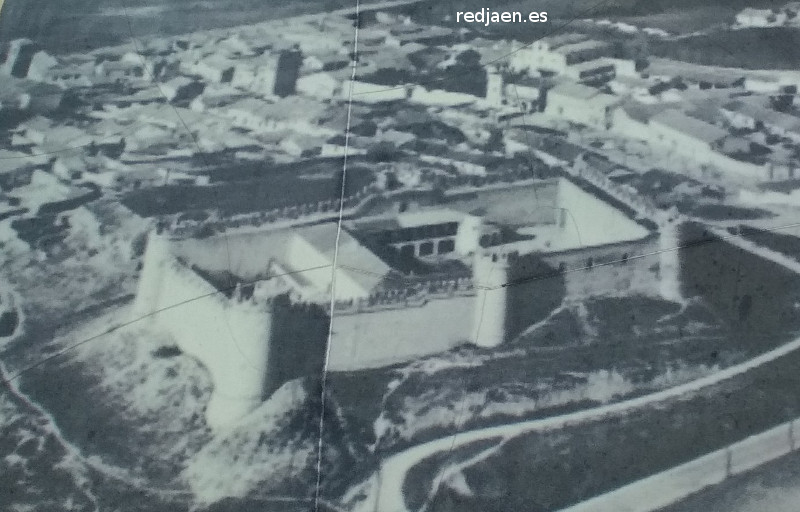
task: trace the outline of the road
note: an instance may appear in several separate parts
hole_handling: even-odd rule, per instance
[[[403,484],[409,470],[424,460],[438,453],[457,449],[474,442],[494,438],[500,438],[497,447],[518,436],[534,432],[548,431],[620,415],[678,398],[689,393],[697,392],[738,376],[800,349],[800,337],[790,342],[750,360],[705,377],[679,386],[643,396],[599,407],[542,419],[524,421],[468,431],[437,439],[411,448],[385,459],[372,479],[373,484],[370,497],[356,510],[360,512],[410,512],[405,503],[403,491]]]
[[[623,414],[666,402],[690,393],[697,392],[741,375],[753,369],[774,361],[800,349],[800,337],[745,362],[728,368],[711,375],[668,389],[631,399],[599,407],[547,418],[519,422],[461,432],[421,444],[389,457],[382,462],[377,473],[360,488],[369,489],[368,498],[357,508],[358,512],[411,512],[405,503],[403,485],[409,470],[431,456],[444,452],[449,452],[478,441],[494,438],[500,438],[495,446],[480,453],[481,458],[488,456],[508,441],[523,434],[553,430]],[[800,274],[800,264],[784,255],[731,235],[724,230],[712,228],[712,232],[729,240],[739,247],[783,266]],[[449,470],[442,468],[445,473]]]

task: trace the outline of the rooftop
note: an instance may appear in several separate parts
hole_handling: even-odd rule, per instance
[[[610,67],[615,69],[616,67],[615,63],[609,59],[604,58],[600,58],[596,59],[571,65],[571,69],[578,71],[597,69]]]
[[[693,138],[709,143],[715,142],[729,135],[728,131],[716,126],[691,117],[678,110],[670,109],[656,115],[651,118],[650,122],[662,125],[685,134]]]
[[[628,116],[633,119],[642,123],[647,123],[654,116],[664,111],[666,107],[660,104],[649,105],[634,101],[628,101],[621,107]]]
[[[724,105],[723,109],[733,112],[737,112],[748,116],[756,120],[772,125],[777,126],[784,130],[800,132],[800,118],[795,116],[774,110],[768,107],[768,102],[759,98],[747,98],[732,101]]]
[[[555,49],[565,45],[577,43],[588,39],[587,35],[576,33],[567,33],[549,37],[542,40],[542,43],[551,49]]]
[[[43,155],[29,155],[24,153],[13,151],[9,151],[4,149],[0,149],[0,174],[3,174],[30,167],[45,164],[48,158]]]
[[[372,217],[364,219],[360,219],[353,224],[354,229],[368,232],[387,231],[396,229],[438,225],[448,223],[459,223],[471,216],[465,213],[449,209],[435,209]]]
[[[588,100],[595,100],[601,103],[605,103],[610,105],[618,101],[617,97],[609,94],[603,93],[597,89],[581,84],[570,82],[564,82],[550,89],[549,94],[555,94],[571,98],[577,100],[587,101]]]
[[[345,230],[339,230],[337,223],[327,223],[296,229],[295,236],[299,237],[311,245],[316,251],[333,265],[335,258],[337,265],[337,269],[345,274],[365,289],[372,289],[379,285],[383,279],[392,269],[368,249],[362,245],[351,235]]]
[[[557,53],[568,54],[597,49],[602,49],[608,47],[608,44],[600,41],[592,40],[587,40],[579,42],[568,44],[554,48]]]

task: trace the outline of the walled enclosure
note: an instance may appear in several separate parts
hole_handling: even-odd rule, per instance
[[[547,317],[565,299],[579,299],[590,295],[639,293],[659,296],[665,267],[658,258],[659,236],[568,180],[547,180],[540,188],[542,203],[525,204],[525,194],[512,189],[509,203],[519,226],[533,226],[533,238],[478,251],[472,263],[473,274],[470,285],[405,298],[401,296],[367,304],[362,298],[330,317],[328,301],[316,297],[305,303],[279,294],[272,298],[251,291],[270,279],[271,263],[278,262],[282,270],[297,271],[292,277],[302,281],[309,272],[331,276],[330,264],[313,269],[293,269],[290,264],[308,260],[295,252],[307,246],[295,243],[298,232],[292,229],[225,234],[201,239],[172,240],[152,233],[146,251],[134,314],[152,316],[154,323],[171,334],[181,350],[202,362],[210,371],[215,387],[207,412],[209,425],[223,428],[251,410],[288,379],[320,375],[327,356],[329,371],[348,371],[385,366],[442,352],[466,342],[490,348],[516,337],[529,326]],[[482,200],[468,194],[450,202],[449,207],[471,211]],[[502,222],[502,212],[493,210],[498,202],[490,200],[486,216]]]

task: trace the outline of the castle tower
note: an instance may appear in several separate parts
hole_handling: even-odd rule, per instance
[[[154,231],[148,234],[146,247],[142,262],[142,271],[139,278],[136,298],[134,302],[132,314],[135,319],[151,315],[159,309],[160,305],[161,290],[165,268],[169,255],[168,241]],[[155,317],[151,321],[156,321]]]
[[[506,322],[508,297],[507,288],[509,277],[509,263],[506,255],[495,253],[485,253],[478,251],[475,257],[473,269],[473,277],[477,291],[475,307],[473,314],[473,342],[477,345],[483,347],[494,347],[504,342],[506,335]]]
[[[0,68],[3,74],[19,78],[23,78],[27,76],[29,67],[32,59],[37,50],[36,46],[30,39],[18,39],[11,41],[8,45],[8,50],[5,61]]]
[[[296,94],[296,85],[303,62],[303,55],[299,48],[293,48],[295,49],[282,51],[277,62],[273,92],[276,96],[285,97]]]
[[[659,270],[660,278],[659,282],[660,294],[663,299],[676,302],[681,302],[684,300],[680,288],[680,279],[679,275],[680,269],[680,245],[679,224],[676,220],[665,215],[659,222],[659,229],[660,233],[659,242]]]

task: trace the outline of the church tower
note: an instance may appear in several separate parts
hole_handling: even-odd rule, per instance
[[[496,107],[502,106],[504,84],[502,75],[495,69],[490,69],[487,74],[486,101],[489,105]]]

